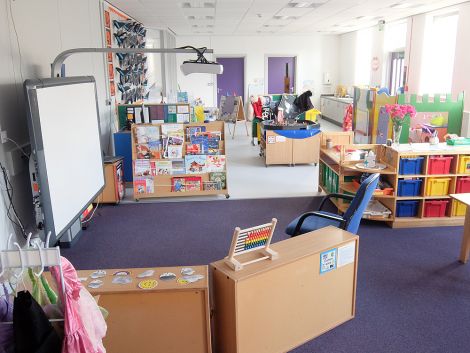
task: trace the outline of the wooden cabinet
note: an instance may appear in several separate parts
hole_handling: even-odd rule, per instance
[[[357,256],[359,237],[334,227],[329,227],[273,244],[270,247],[279,254],[279,259],[257,262],[237,272],[230,269],[222,259],[210,265],[213,281],[213,291],[215,348],[217,352],[232,353],[277,353],[286,352],[320,335],[353,318],[355,314],[356,282],[357,276]],[[334,254],[335,260],[329,271],[322,271],[325,267],[325,255]],[[245,254],[247,260],[254,254]]]
[[[113,203],[118,204],[124,197],[125,193],[124,178],[123,173],[124,175],[123,157],[106,157],[104,161],[105,183],[105,187],[100,195],[96,200],[97,202],[102,203]]]
[[[266,166],[271,165],[289,165],[315,163],[316,165],[319,161],[320,143],[320,133],[310,137],[304,138],[288,138],[278,134],[274,131],[270,130],[265,130],[262,134],[261,147]]]
[[[146,279],[157,279],[158,285],[152,289],[139,289],[138,284],[143,280],[136,276],[149,268],[115,269],[108,269],[106,277],[100,278],[104,283],[100,288],[94,289],[87,287],[91,294],[99,299],[98,304],[110,312],[106,320],[108,328],[103,343],[108,353],[127,353],[131,352],[146,353],[162,352],[171,353],[211,353],[211,347],[209,302],[208,285],[208,266],[194,266],[195,273],[204,275],[204,279],[188,284],[178,284],[176,280],[163,281],[158,278],[162,273],[171,272],[180,277],[181,267],[154,268],[155,275]],[[117,277],[112,274],[118,271],[129,271],[133,283],[125,284],[115,284],[111,282]],[[87,278],[83,285],[87,286],[89,282],[93,280],[90,276],[93,270],[79,271],[77,276]]]

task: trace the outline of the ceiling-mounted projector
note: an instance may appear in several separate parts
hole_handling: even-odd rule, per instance
[[[190,60],[184,61],[180,67],[183,74],[187,75],[195,73],[218,74],[223,74],[223,66],[217,62],[213,62],[209,61],[204,57],[204,52],[208,49],[205,47],[197,48],[190,46],[186,46],[178,49],[191,49],[195,50],[198,56],[197,60]]]

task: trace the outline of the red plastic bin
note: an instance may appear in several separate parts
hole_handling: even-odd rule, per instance
[[[456,188],[456,193],[470,193],[470,177],[461,177],[457,179]]]
[[[424,217],[445,217],[447,205],[450,202],[447,200],[428,200],[430,201],[425,201],[424,206]]]
[[[454,157],[452,156],[430,156],[428,162],[428,169],[427,174],[449,174],[451,162]]]

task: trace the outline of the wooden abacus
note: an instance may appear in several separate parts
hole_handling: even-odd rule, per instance
[[[235,228],[230,249],[229,254],[225,259],[226,264],[235,271],[243,270],[244,265],[246,265],[267,259],[274,260],[278,258],[278,253],[269,248],[277,221],[274,217],[270,223],[269,223],[245,229]],[[234,257],[255,251],[260,253],[260,257],[244,262],[240,261]]]

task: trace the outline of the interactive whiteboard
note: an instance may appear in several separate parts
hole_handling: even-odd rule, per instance
[[[104,178],[102,152],[100,138],[99,118],[95,82],[93,77],[72,77],[37,80],[29,80],[25,82],[25,88],[30,110],[29,128],[33,153],[36,159],[42,206],[45,220],[45,232],[52,231],[51,244],[55,242],[69,227],[102,190],[104,186]]]

